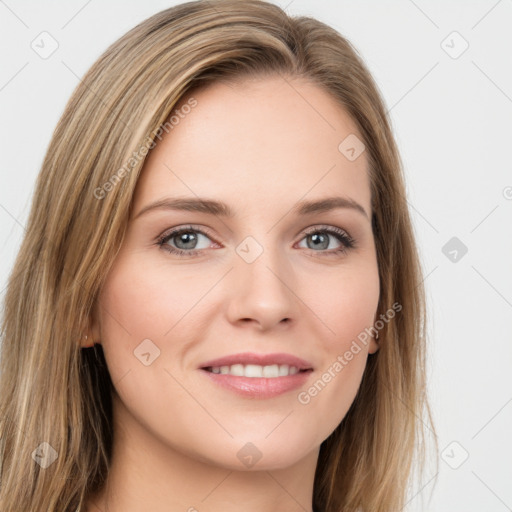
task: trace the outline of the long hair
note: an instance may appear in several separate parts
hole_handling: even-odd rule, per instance
[[[358,126],[366,148],[371,188],[372,224],[376,247],[381,290],[377,315],[383,314],[397,302],[403,309],[379,331],[380,350],[369,357],[356,398],[344,419],[321,446],[314,482],[313,503],[315,512],[391,512],[403,509],[415,459],[423,461],[424,429],[422,418],[431,416],[425,394],[426,314],[422,272],[406,200],[402,165],[382,98],[375,83],[354,47],[334,29],[311,17],[290,17],[278,6],[258,0],[216,0],[186,2],[153,15],[112,44],[91,67],[73,93],[56,128],[39,173],[26,232],[8,282],[1,329],[0,422],[1,445],[0,508],[3,512],[32,511],[56,512],[81,510],[90,494],[101,488],[108,474],[113,439],[111,393],[113,388],[100,345],[83,350],[79,344],[103,284],[124,238],[134,191],[147,151],[170,118],[177,103],[197,86],[269,75],[305,79],[319,86],[341,104]]]

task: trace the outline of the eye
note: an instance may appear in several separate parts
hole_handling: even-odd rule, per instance
[[[158,239],[158,245],[163,249],[173,254],[183,256],[187,255],[187,256],[199,254],[199,249],[209,248],[207,243],[205,247],[197,247],[201,237],[210,238],[207,232],[191,226],[186,226],[166,233]],[[173,241],[173,245],[169,244]]]
[[[330,226],[311,227],[307,230],[305,236],[300,240],[306,240],[308,249],[326,256],[333,256],[346,253],[351,249],[355,247],[356,241],[344,231],[336,227]],[[203,247],[200,247],[202,238],[211,240],[211,236],[207,230],[200,229],[193,226],[185,226],[164,233],[158,240],[157,245],[167,252],[180,256],[195,256],[201,253],[201,250],[206,249],[211,245],[203,243]],[[338,247],[331,247],[331,250],[327,250],[331,244],[332,238],[339,243]]]
[[[319,252],[324,253],[328,256],[347,253],[351,249],[355,247],[355,240],[344,231],[335,227],[325,227],[314,227],[307,230],[306,235],[302,240],[306,240],[306,243],[310,241],[307,248],[313,248],[314,252]],[[330,247],[330,242],[332,238],[338,241],[340,247],[335,247],[328,251],[324,251]]]

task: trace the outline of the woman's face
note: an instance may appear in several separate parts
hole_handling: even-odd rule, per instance
[[[356,395],[368,355],[379,348],[364,332],[374,324],[379,296],[379,278],[371,221],[371,205],[367,160],[357,127],[339,105],[317,86],[296,79],[264,78],[237,85],[215,84],[187,96],[177,106],[177,116],[147,158],[136,189],[127,236],[101,292],[93,330],[102,345],[115,390],[115,421],[122,430],[142,433],[163,450],[231,469],[282,469],[316,453],[320,445],[343,419]],[[310,206],[329,198],[341,198],[360,207],[336,206],[331,208]],[[211,361],[233,356],[229,361]],[[208,199],[208,207],[197,203]]]

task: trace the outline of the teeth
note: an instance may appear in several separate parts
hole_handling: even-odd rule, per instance
[[[269,378],[273,378],[279,376],[279,365],[274,365],[266,366],[262,367],[258,367],[258,368],[262,368],[262,377]]]
[[[208,369],[213,373],[218,374],[229,374],[235,376],[242,376],[252,378],[273,378],[294,375],[300,371],[297,367],[286,365],[277,365],[277,364],[265,366],[250,364],[245,365],[239,364],[235,364],[230,366],[212,367]]]

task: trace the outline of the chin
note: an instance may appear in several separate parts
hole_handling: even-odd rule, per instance
[[[307,456],[313,451],[317,452],[314,443],[309,439],[294,438],[288,435],[285,439],[275,434],[275,439],[270,439],[272,435],[266,440],[264,435],[254,436],[252,442],[250,436],[246,436],[244,441],[231,440],[228,446],[223,448],[224,452],[222,458],[219,457],[220,453],[217,450],[216,456],[216,460],[211,461],[216,465],[235,471],[267,471],[285,469],[294,465]]]

